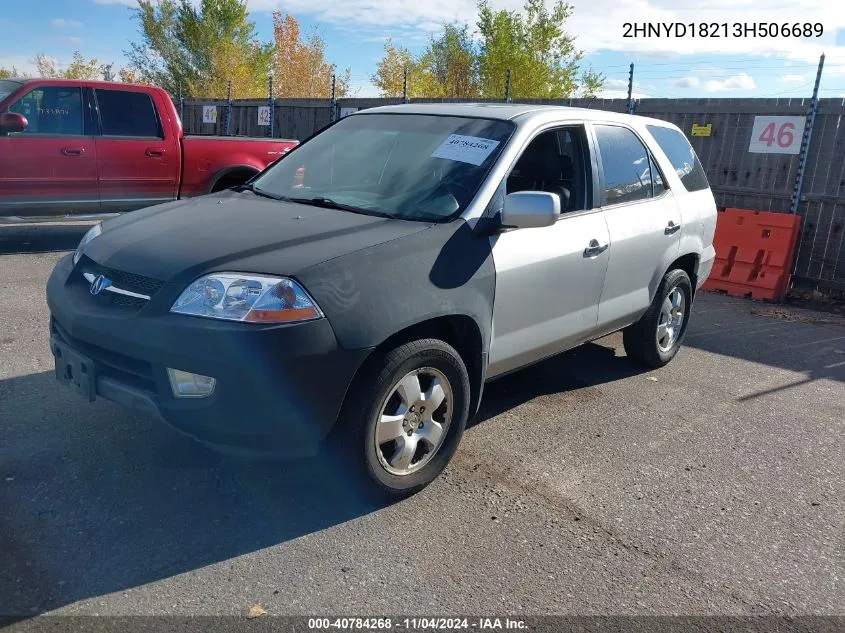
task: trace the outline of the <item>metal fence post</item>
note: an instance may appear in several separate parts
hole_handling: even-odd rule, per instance
[[[336,88],[336,77],[333,73],[332,77],[331,96],[330,117],[330,121],[333,122],[337,120],[337,111]]]
[[[812,98],[803,132],[799,156],[797,175],[793,190],[790,209],[790,213],[794,214],[797,213],[800,207],[804,178],[806,170],[808,152],[812,138],[812,134],[819,103],[818,92],[824,64],[825,56],[823,53],[820,58],[815,81]]]
[[[634,63],[630,64],[628,83],[627,94],[627,114],[634,114],[634,105],[632,97],[633,85]]]
[[[409,103],[408,92],[408,74],[407,67],[403,67],[403,93],[402,102],[405,104]]]
[[[275,99],[273,89],[273,76],[271,73],[268,78],[268,103],[270,111],[269,120],[269,134],[270,138],[274,138]]]
[[[511,102],[510,92],[511,88],[511,70],[509,67],[506,72],[505,96],[505,101],[507,104]]]
[[[231,135],[231,130],[232,108],[233,105],[232,100],[232,83],[230,79],[227,84],[227,104],[226,127],[226,136]]]

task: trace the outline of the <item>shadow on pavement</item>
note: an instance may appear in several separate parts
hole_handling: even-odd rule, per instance
[[[341,466],[317,459],[280,462],[223,457],[168,429],[163,424],[102,401],[89,405],[73,401],[65,389],[57,386],[51,372],[0,381],[0,409],[6,413],[0,438],[0,551],[4,560],[0,571],[0,615],[32,616],[87,598],[112,593],[166,578],[294,539],[373,512],[380,508],[350,488]],[[489,384],[476,424],[539,395],[620,379],[641,370],[624,358],[613,358],[613,351],[597,345],[589,345]],[[577,379],[572,376],[571,366],[578,366]]]
[[[0,225],[0,254],[42,253],[47,252],[70,251],[75,250],[81,239],[94,222],[85,223],[40,224],[20,225]]]
[[[91,405],[73,402],[68,391],[56,385],[51,372],[0,381],[0,509],[0,615],[35,615],[82,599],[117,592],[291,540],[370,513],[379,507],[350,490],[343,473],[317,459],[281,462],[228,458],[208,451],[199,444],[172,431],[155,419],[137,416],[101,400]]]
[[[625,379],[645,372],[649,369],[623,356],[617,356],[615,349],[594,343],[588,343],[567,352],[490,382],[486,385],[480,410],[469,426],[473,426],[540,396],[561,393]]]
[[[761,391],[740,399],[745,400],[780,391],[818,379],[845,380],[845,318],[819,312],[791,310],[787,307],[703,292],[697,297],[685,345],[713,353],[804,374],[804,378],[797,378],[793,383]]]

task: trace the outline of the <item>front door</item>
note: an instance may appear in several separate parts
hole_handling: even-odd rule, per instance
[[[75,213],[96,213],[100,207],[96,151],[92,118],[87,111],[81,87],[51,85],[32,88],[8,108],[27,117],[28,125],[23,132],[0,136],[0,217],[24,217],[51,216]]]
[[[549,191],[561,197],[561,214],[554,226],[507,231],[491,238],[496,274],[496,286],[488,376],[493,377],[539,360],[589,340],[597,327],[598,308],[608,261],[610,240],[604,214],[592,204],[592,180],[588,145],[583,125],[548,130],[535,137],[517,162],[505,184],[506,193],[523,190]]]
[[[100,188],[103,210],[107,212],[122,212],[177,199],[178,179],[181,168],[177,147],[178,139],[166,138],[155,107],[149,94],[142,91],[97,89],[94,92],[102,130],[102,135],[96,138],[99,169]]]

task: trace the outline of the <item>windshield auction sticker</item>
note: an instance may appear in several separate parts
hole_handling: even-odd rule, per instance
[[[446,159],[467,163],[478,166],[498,147],[499,141],[478,137],[452,134],[432,153],[431,157]]]

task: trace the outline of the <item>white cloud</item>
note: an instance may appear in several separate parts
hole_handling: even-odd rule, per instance
[[[607,79],[604,84],[603,89],[596,95],[600,98],[612,99],[627,98],[628,88],[628,84],[627,80],[617,79]],[[642,91],[638,83],[634,82],[632,93],[632,98],[637,99],[648,98],[649,95]]]
[[[704,83],[704,90],[707,92],[717,92],[741,90],[753,90],[756,86],[753,77],[743,72],[724,79],[718,80],[714,79],[708,80]]]
[[[74,20],[67,20],[63,18],[56,18],[51,21],[52,25],[59,28],[79,28],[83,25],[81,22]]]
[[[803,75],[795,74],[787,74],[778,79],[779,82],[788,83],[803,83],[807,80]]]
[[[667,82],[672,86],[680,88],[697,88],[701,85],[700,78],[693,76],[688,76]]]

